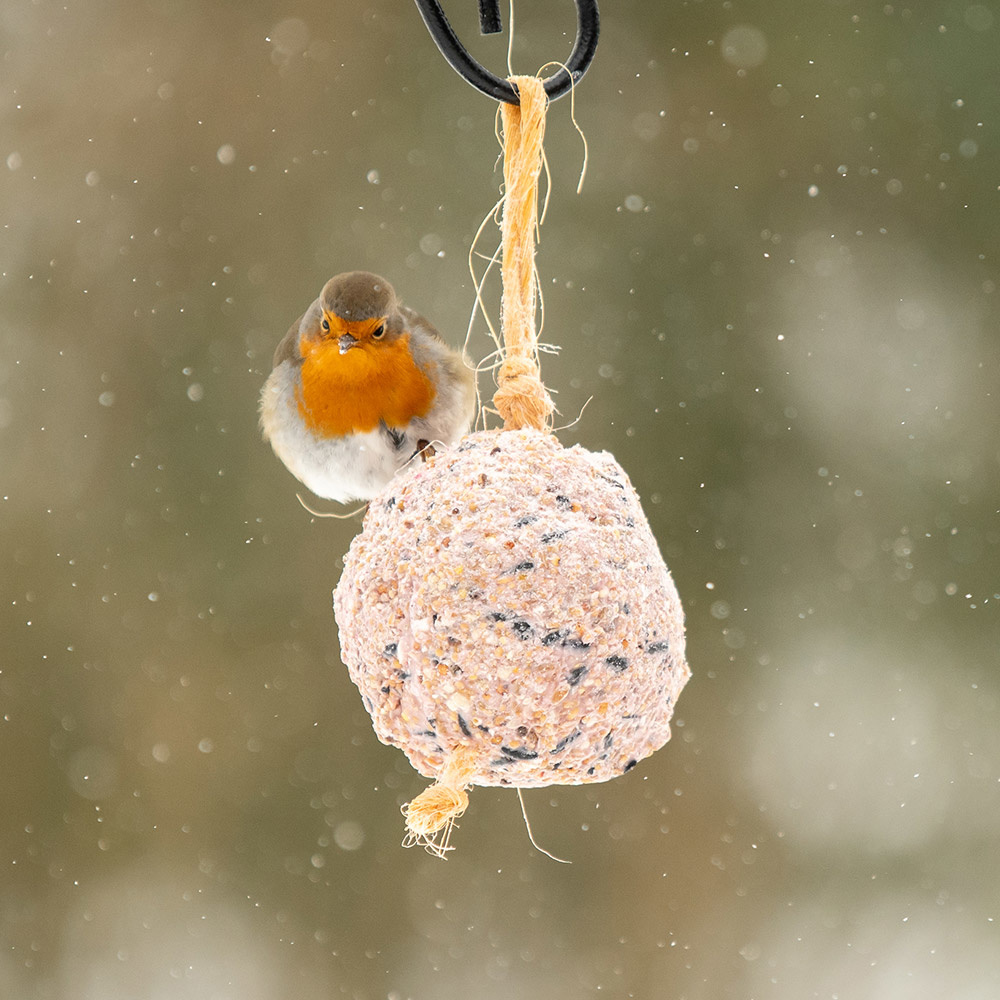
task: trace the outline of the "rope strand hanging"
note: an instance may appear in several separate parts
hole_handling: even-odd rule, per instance
[[[497,373],[498,388],[492,400],[507,429],[545,428],[554,406],[540,378],[535,325],[537,282],[535,263],[535,238],[537,226],[538,182],[541,169],[547,100],[542,83],[536,77],[512,77],[521,98],[520,105],[503,104],[501,108],[504,144],[504,192],[502,226],[502,284],[501,325],[504,348],[504,356]]]

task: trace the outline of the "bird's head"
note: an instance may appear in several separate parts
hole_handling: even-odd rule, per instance
[[[314,307],[318,313],[303,336],[326,346],[336,344],[340,356],[354,349],[372,350],[396,341],[403,331],[402,318],[395,292],[391,284],[383,278],[370,272],[355,271],[335,276],[326,283]]]

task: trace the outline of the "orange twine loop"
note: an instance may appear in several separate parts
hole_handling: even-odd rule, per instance
[[[504,189],[502,231],[502,283],[501,322],[504,345],[504,359],[497,373],[498,389],[492,400],[507,429],[544,429],[555,407],[540,378],[535,321],[537,282],[534,262],[538,201],[538,183],[542,162],[542,145],[548,99],[541,82],[537,77],[518,76],[509,78],[519,92],[520,105],[501,104],[504,144]]]

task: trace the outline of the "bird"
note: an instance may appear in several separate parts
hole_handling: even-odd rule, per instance
[[[288,470],[316,495],[339,503],[372,499],[386,487],[396,473],[417,454],[432,455],[434,446],[453,446],[470,427],[476,404],[475,375],[461,352],[451,348],[428,320],[400,302],[392,285],[385,278],[367,271],[353,271],[333,276],[276,347],[272,370],[261,391],[260,419],[263,435]]]

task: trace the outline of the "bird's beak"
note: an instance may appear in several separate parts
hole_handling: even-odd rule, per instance
[[[345,333],[340,336],[338,341],[339,347],[339,353],[342,355],[352,348],[358,345],[357,339],[349,333]]]

